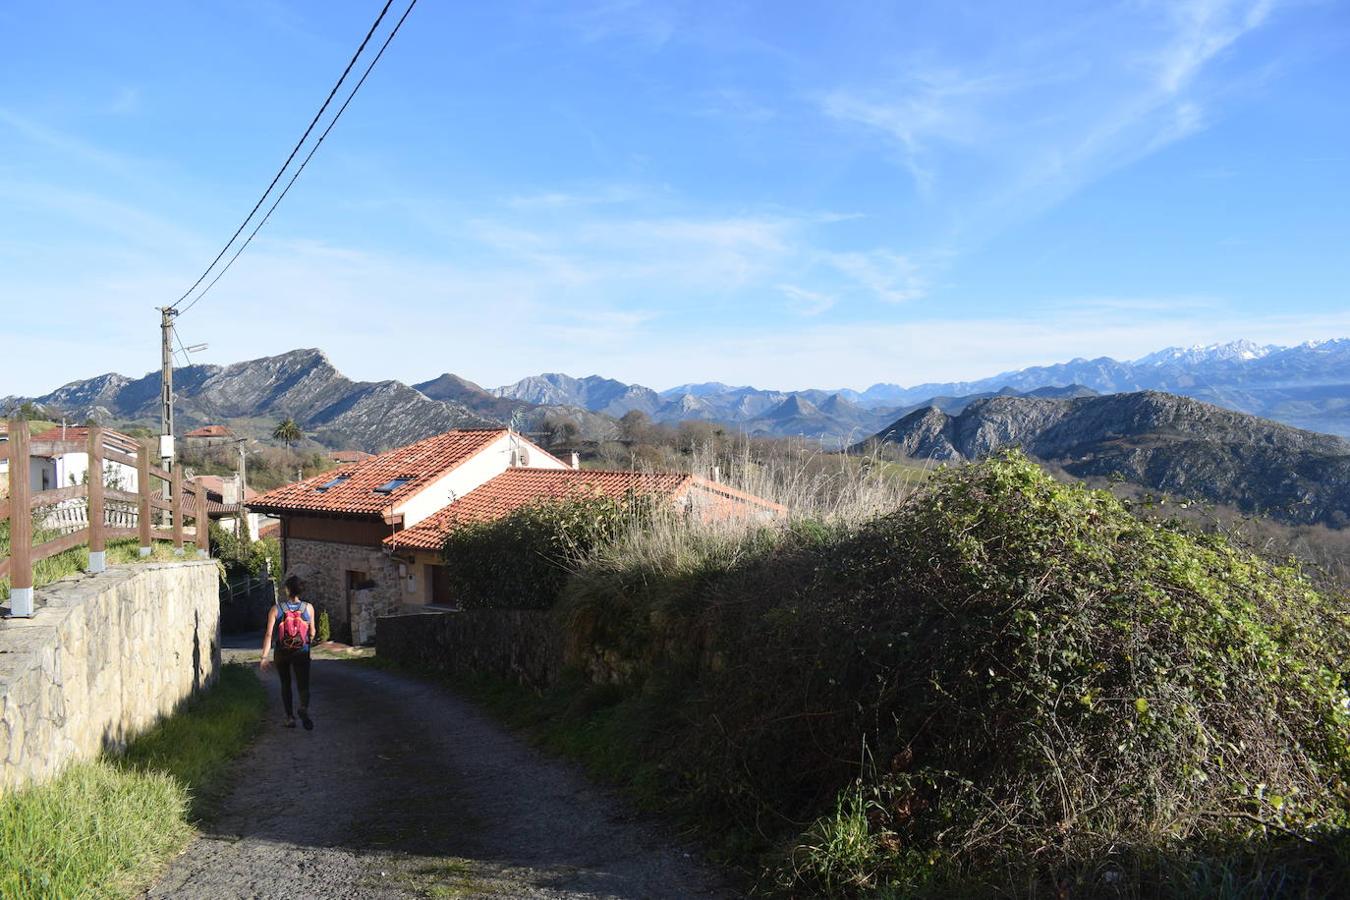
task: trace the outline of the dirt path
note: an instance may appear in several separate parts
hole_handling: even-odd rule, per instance
[[[543,757],[452,695],[436,687],[354,662],[316,660],[313,666],[315,731],[280,728],[280,697],[274,675],[267,679],[273,703],[267,729],[239,765],[239,781],[207,833],[192,843],[145,896],[152,898],[402,898],[406,897],[639,898],[722,897],[730,895],[714,873],[566,765]]]

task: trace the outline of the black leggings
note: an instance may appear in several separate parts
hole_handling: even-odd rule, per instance
[[[311,660],[309,652],[285,652],[278,649],[274,656],[274,664],[280,678],[284,708],[288,717],[293,717],[293,704],[291,684],[291,673],[294,668],[298,689],[301,711],[307,711],[310,697],[309,682]]]

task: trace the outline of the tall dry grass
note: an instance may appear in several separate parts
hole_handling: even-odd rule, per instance
[[[749,516],[702,520],[675,509],[644,510],[632,518],[614,541],[603,543],[577,564],[593,575],[598,571],[638,569],[669,574],[695,572],[702,568],[734,566],[744,558],[762,551],[789,530],[851,528],[900,507],[931,475],[932,464],[908,464],[888,461],[875,454],[858,456],[825,451],[806,441],[788,440],[769,442],[744,439],[732,442],[698,445],[679,459],[682,470],[782,505],[788,512],[780,519]]]

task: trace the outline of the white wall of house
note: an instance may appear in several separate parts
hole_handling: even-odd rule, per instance
[[[87,452],[68,452],[52,458],[33,457],[30,462],[32,490],[54,489],[84,483],[89,469],[89,457]],[[137,468],[117,461],[104,460],[104,483],[119,490],[134,492],[138,489]]]
[[[245,515],[244,522],[248,540],[255,541],[259,539],[259,533],[264,521],[268,518],[261,514],[249,512]],[[221,517],[215,521],[222,529],[231,534],[236,534],[238,516],[229,515]]]
[[[538,468],[565,469],[570,467],[551,456],[541,448],[518,435],[505,434],[392,510],[394,515],[403,515],[403,528],[412,527],[503,472],[514,463]]]

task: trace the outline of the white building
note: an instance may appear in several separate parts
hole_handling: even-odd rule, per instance
[[[89,471],[88,438],[90,429],[85,426],[57,426],[33,436],[30,440],[30,486],[32,491],[49,490],[86,483]],[[124,462],[104,459],[103,481],[107,488],[134,493],[138,490],[138,474],[135,467]],[[105,449],[128,455],[136,455],[141,447],[135,439],[115,431],[104,429],[103,442]]]

